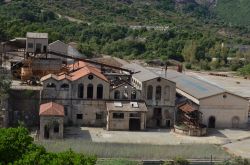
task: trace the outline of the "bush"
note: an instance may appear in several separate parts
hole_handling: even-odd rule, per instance
[[[190,63],[186,63],[185,66],[186,69],[192,69],[192,64]]]

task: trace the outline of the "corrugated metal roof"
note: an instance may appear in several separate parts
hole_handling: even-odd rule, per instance
[[[227,91],[217,86],[193,77],[178,72],[173,70],[167,70],[167,74],[166,74],[159,69],[154,69],[152,68],[149,70],[153,71],[157,74],[164,78],[166,78],[176,83],[176,87],[182,91],[196,98],[196,99],[200,99],[215,95],[220,94],[225,92]]]
[[[142,82],[147,81],[158,77],[160,76],[151,71],[145,68],[140,65],[135,63],[131,63],[131,64],[124,65],[123,68],[129,69],[135,72],[139,72],[134,74],[133,73],[133,77]]]

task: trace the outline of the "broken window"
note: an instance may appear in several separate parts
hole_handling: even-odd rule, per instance
[[[69,84],[64,83],[64,84],[61,85],[61,89],[66,90],[70,89],[69,88]]]
[[[114,93],[114,99],[120,99],[120,91],[116,90]]]
[[[79,84],[78,87],[78,98],[83,98],[84,94],[84,88],[83,84]]]
[[[136,98],[136,91],[132,91],[131,94],[131,100],[135,100]]]
[[[128,99],[128,91],[126,89],[123,93],[122,99],[123,98],[124,99]]]
[[[152,100],[153,96],[153,88],[150,84],[147,88],[147,98],[148,100]]]
[[[87,88],[87,98],[89,99],[93,99],[93,85],[91,84],[89,84]]]
[[[46,87],[49,88],[56,88],[56,85],[53,83],[48,83]]]
[[[77,119],[83,119],[83,114],[77,114]]]
[[[124,119],[124,113],[113,113],[113,118],[116,119]]]
[[[101,84],[100,83],[97,87],[97,99],[102,99],[103,97],[103,85]]]
[[[157,86],[156,89],[156,100],[161,100],[161,86]]]

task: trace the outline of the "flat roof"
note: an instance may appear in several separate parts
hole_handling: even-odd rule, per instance
[[[146,112],[148,111],[145,102],[141,102],[131,101],[133,102],[125,101],[108,101],[110,102],[106,102],[107,111],[125,112]]]
[[[26,37],[29,38],[39,38],[48,39],[48,33],[41,33],[31,32],[27,32]]]

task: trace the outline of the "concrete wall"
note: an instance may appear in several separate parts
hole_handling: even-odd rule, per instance
[[[145,82],[143,82],[142,89],[142,98],[145,99],[147,105],[158,105],[171,106],[175,106],[176,91],[176,87],[175,83],[172,82],[168,80],[162,78],[161,77],[159,82],[158,79],[158,78],[156,78]],[[148,100],[147,97],[147,90],[149,85],[151,85],[153,88],[153,98],[152,100]],[[156,88],[157,86],[161,86],[161,100],[156,100]]]
[[[200,106],[199,110],[203,113],[203,124],[207,125],[208,127],[209,117],[214,116],[216,120],[215,127],[218,128],[231,128],[233,127],[232,123],[232,119],[235,117],[239,118],[239,126],[237,127],[244,128],[245,128],[247,124],[248,118],[249,102],[243,98],[228,93],[222,94],[221,94],[200,100]]]
[[[110,111],[109,113],[108,111],[107,122],[107,130],[129,130],[130,114],[132,112],[124,112]],[[145,124],[146,114],[143,112],[138,112],[140,113],[140,117],[137,119],[140,119],[140,129],[143,130],[146,128],[146,122]],[[113,117],[113,113],[124,113],[124,118],[122,119],[114,119]]]
[[[45,49],[48,49],[48,43],[48,39],[41,39],[43,38],[37,39],[31,38],[27,38],[26,47],[26,51],[31,53],[35,53],[36,51],[36,46],[37,42],[39,44],[41,44],[42,52],[46,51],[44,50],[44,46],[46,46],[47,48]],[[34,44],[33,45],[33,48],[29,48],[28,45],[30,43]]]
[[[44,136],[45,128],[46,124],[49,129],[49,139],[62,139],[63,137],[63,122],[64,124],[63,119],[63,117],[49,116],[40,116],[40,139],[45,139]],[[54,132],[54,127],[53,123],[55,122],[58,122],[59,126],[59,132],[57,133]]]

